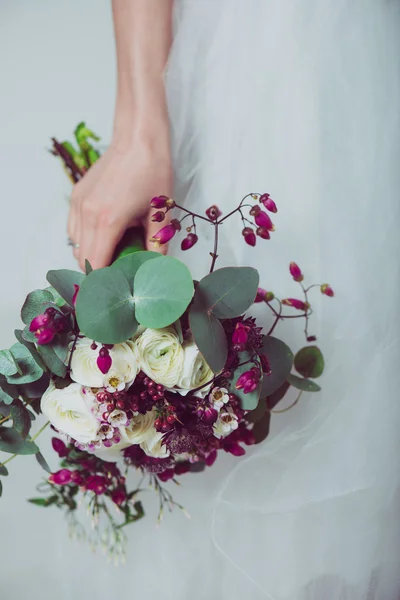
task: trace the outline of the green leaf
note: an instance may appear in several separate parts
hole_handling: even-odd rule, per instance
[[[317,378],[321,376],[324,370],[324,359],[321,352],[317,346],[308,346],[301,349],[296,355],[294,361],[294,366],[299,374],[306,378]]]
[[[293,364],[293,355],[289,347],[282,341],[277,338],[270,336],[263,336],[263,347],[257,351],[260,354],[264,353],[267,357],[271,368],[271,375],[264,374],[263,384],[261,393],[262,397],[269,396],[281,387],[287,379]]]
[[[46,507],[57,502],[57,497],[56,495],[45,498],[34,498],[28,499],[28,503],[29,502],[37,506],[44,507]]]
[[[13,386],[7,383],[6,378],[0,375],[0,401],[8,405],[12,403],[14,398],[18,397],[18,390]]]
[[[189,311],[189,323],[192,334],[196,344],[207,363],[214,373],[219,373],[224,367],[227,359],[228,351],[228,346],[225,332],[220,322],[214,315],[210,313],[201,305],[200,301],[195,298],[195,300]]]
[[[60,377],[65,377],[67,372],[67,368],[63,361],[61,361],[52,345],[41,345],[40,348],[40,354],[45,364],[50,371],[54,374]]]
[[[38,365],[37,360],[33,358],[31,353],[26,346],[18,342],[11,347],[11,351],[18,365],[21,374],[18,373],[7,377],[8,383],[15,384],[23,384],[33,382],[39,380],[43,374],[43,369]]]
[[[256,444],[258,444],[265,440],[268,436],[270,428],[271,414],[269,411],[264,414],[262,418],[255,423],[252,431],[255,438]]]
[[[127,230],[118,244],[115,250],[113,261],[130,254],[145,250],[144,231],[142,227],[132,227]],[[158,258],[160,255],[158,253]]]
[[[125,276],[130,286],[131,291],[133,291],[133,283],[136,273],[141,265],[151,259],[160,258],[160,254],[156,252],[146,251],[138,251],[133,253],[125,255],[115,261],[110,267],[117,269],[122,272]]]
[[[52,270],[47,273],[47,280],[50,284],[69,305],[73,308],[73,298],[75,291],[74,285],[81,286],[83,281],[85,280],[85,275],[79,272],[68,270]]]
[[[37,446],[33,441],[25,440],[23,438],[14,428],[6,427],[0,427],[0,450],[8,453],[22,455],[36,454],[40,450]]]
[[[265,414],[267,409],[266,400],[265,398],[260,398],[257,407],[253,410],[247,413],[246,418],[249,422],[255,423],[263,418]]]
[[[22,331],[22,336],[23,340],[32,343],[36,343],[37,341],[37,339],[34,333],[30,331],[29,330],[29,325],[26,325],[24,329]]]
[[[35,411],[38,415],[40,412],[40,399],[49,386],[50,378],[46,372],[41,378],[33,382],[17,386],[19,394],[25,399],[30,400],[29,404]]]
[[[25,325],[29,325],[34,318],[40,314],[44,313],[43,303],[53,301],[53,296],[49,291],[45,290],[38,289],[28,294],[21,310],[21,316],[22,320]]]
[[[234,372],[232,384],[232,391],[239,397],[242,409],[252,411],[258,407],[263,378],[261,377],[257,388],[252,392],[248,393],[244,393],[243,389],[238,390],[234,387],[239,377],[245,372],[251,369],[255,365],[251,362],[245,362],[251,360],[251,354],[247,352],[242,352],[238,355],[240,363],[245,363],[238,367]]]
[[[93,270],[93,269],[90,263],[86,258],[85,260],[85,271],[86,275],[89,275]]]
[[[30,430],[31,424],[31,419],[27,410],[21,401],[22,400],[17,399],[12,403],[10,412],[13,422],[13,427],[21,436],[24,440],[26,438]]]
[[[3,486],[1,480],[0,481],[0,497],[2,496]]]
[[[267,406],[269,410],[270,410],[274,409],[277,404],[284,398],[288,391],[290,387],[290,384],[286,380],[278,390],[277,390],[272,394],[266,398],[267,402]]]
[[[40,466],[47,472],[51,474],[52,472],[44,457],[43,456],[40,451],[36,453],[35,456]]]
[[[249,267],[226,267],[217,270],[204,277],[199,283],[196,289],[196,294],[205,308],[209,310],[218,318],[233,318],[242,315],[252,304],[256,296],[259,282],[259,275],[256,269]]]
[[[46,288],[46,291],[48,291],[52,294],[53,300],[53,301],[58,308],[62,308],[66,304],[65,301],[55,289],[51,286],[50,286]]]
[[[143,326],[156,329],[165,327],[177,321],[185,311],[193,297],[194,289],[192,278],[188,269],[183,263],[176,259],[168,256],[162,256],[156,259],[144,262],[139,268],[134,279],[134,296],[136,316],[139,323]]]
[[[91,339],[104,344],[115,344],[123,342],[132,337],[138,327],[135,317],[133,297],[128,283],[122,272],[112,267],[107,267],[93,271],[88,275],[82,284],[76,302],[76,314],[79,327],[82,333]]]
[[[308,392],[317,392],[321,390],[320,386],[313,381],[308,379],[304,379],[297,376],[293,374],[290,374],[287,379],[290,384],[297,389]]]
[[[0,373],[7,377],[18,373],[18,365],[15,360],[15,359],[10,350],[6,349],[0,351]]]
[[[6,467],[4,465],[0,464],[0,475],[2,476],[6,476],[8,475],[8,471]]]
[[[15,336],[19,343],[23,345],[29,352],[33,359],[42,370],[43,372],[46,368],[45,365],[37,349],[35,344],[26,340],[23,336],[23,332],[18,329],[14,331]]]

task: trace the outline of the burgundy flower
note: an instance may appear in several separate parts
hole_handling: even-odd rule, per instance
[[[107,479],[103,476],[97,475],[92,475],[87,479],[86,484],[86,489],[92,491],[97,495],[103,495],[107,490],[108,483]]]
[[[249,227],[245,227],[242,231],[242,234],[247,244],[254,247],[256,244],[256,236],[253,230]]]
[[[251,216],[257,216],[261,211],[261,209],[259,205],[255,205],[251,207],[250,211],[249,211]]]
[[[320,290],[321,288],[321,293],[325,295],[330,297],[334,297],[334,293],[333,289],[328,285],[330,284],[322,284]]]
[[[125,502],[127,497],[126,494],[125,490],[123,488],[119,488],[119,489],[114,490],[111,495],[111,498],[114,503],[118,506],[120,506]]]
[[[269,212],[275,213],[277,212],[277,208],[275,202],[271,199],[269,194],[264,194],[260,197],[260,201],[265,207]]]
[[[29,331],[31,332],[35,332],[40,329],[44,327],[49,323],[50,319],[49,315],[45,313],[37,316],[32,320],[29,327]]]
[[[37,339],[37,343],[40,345],[45,345],[51,343],[51,342],[54,338],[56,333],[53,328],[47,327],[49,328],[39,329],[35,332],[35,335]]]
[[[159,209],[164,208],[172,208],[175,204],[173,200],[164,195],[160,195],[162,196],[155,197],[151,200],[150,205],[153,208]]]
[[[156,211],[151,217],[151,221],[154,222],[161,222],[163,221],[165,217],[165,213],[161,211]]]
[[[80,472],[81,471],[75,470],[77,471],[73,471],[71,475],[71,483],[73,483],[79,486],[83,484],[84,480],[84,478]]]
[[[175,219],[173,219],[170,224],[167,225],[162,228],[152,237],[150,241],[151,241],[157,246],[159,246],[168,243],[181,228],[179,221]]]
[[[63,441],[61,439],[53,437],[51,441],[52,441],[52,446],[53,448],[60,458],[66,457],[69,453],[69,451],[67,447]]]
[[[169,469],[157,474],[158,478],[163,482],[166,482],[174,477],[175,473],[173,469]]]
[[[260,376],[259,371],[257,367],[254,367],[249,370],[243,373],[238,379],[236,383],[236,389],[243,389],[243,393],[249,393],[253,391],[257,388]]]
[[[196,414],[198,418],[208,424],[212,424],[216,421],[218,417],[218,413],[216,409],[212,407],[208,406],[199,406],[196,410]]]
[[[258,214],[255,217],[255,222],[259,227],[263,227],[267,229],[269,231],[274,231],[274,226],[269,216],[266,212],[260,210]]]
[[[181,475],[186,473],[190,471],[190,464],[188,461],[184,461],[182,462],[178,462],[176,465],[174,470],[176,475]]]
[[[246,453],[244,448],[239,445],[239,443],[235,442],[230,442],[226,441],[224,444],[224,450],[227,452],[232,454],[237,457],[242,456]]]
[[[96,362],[98,367],[102,374],[107,374],[109,371],[111,367],[112,363],[112,359],[109,353],[108,349],[107,349],[103,347],[100,351]]]
[[[215,205],[213,205],[206,210],[206,214],[209,219],[213,221],[216,221],[222,214],[222,213],[219,208]]]
[[[243,345],[247,343],[248,339],[248,327],[244,326],[243,323],[239,322],[240,323],[237,323],[234,331],[232,335],[232,343],[234,344]]]
[[[291,262],[289,268],[294,281],[299,282],[303,281],[304,277],[301,270],[298,265],[294,262]]]
[[[256,234],[263,239],[270,239],[270,235],[269,230],[265,227],[258,227],[256,231]]]
[[[182,243],[181,244],[181,249],[184,251],[189,249],[194,246],[197,242],[199,237],[195,234],[191,233],[189,233],[187,237],[183,239]]]
[[[72,472],[68,469],[63,469],[51,474],[48,481],[57,485],[63,485],[67,484],[71,482],[71,478]]]
[[[309,304],[298,299],[290,298],[289,298],[287,299],[282,300],[282,304],[288,306],[290,306],[298,310],[301,310],[305,312],[309,309]]]
[[[207,465],[209,467],[213,465],[217,457],[217,452],[218,451],[214,450],[206,457],[205,461]]]

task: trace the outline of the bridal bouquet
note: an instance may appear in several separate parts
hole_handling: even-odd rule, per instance
[[[122,557],[125,535],[122,528],[145,515],[139,496],[147,479],[160,498],[159,520],[165,508],[180,507],[163,483],[213,465],[220,451],[239,457],[245,453],[244,446],[258,443],[267,438],[271,413],[290,409],[274,409],[292,386],[299,391],[292,407],[304,392],[317,392],[320,388],[314,380],[323,373],[324,359],[308,329],[311,306],[308,293],[313,286],[306,287],[299,267],[293,262],[289,268],[292,278],[299,284],[300,298],[277,299],[272,292],[260,288],[258,271],[250,267],[216,267],[218,256],[218,232],[228,219],[239,217],[243,223],[243,242],[255,247],[257,241],[268,240],[274,228],[270,215],[278,211],[269,194],[250,193],[227,215],[222,215],[217,206],[212,206],[201,216],[162,195],[151,200],[154,221],[160,222],[160,231],[152,238],[156,246],[167,243],[182,230],[182,221],[190,219],[181,246],[183,250],[193,249],[198,239],[197,230],[199,219],[214,229],[215,238],[209,269],[200,281],[194,281],[187,267],[179,259],[126,246],[111,266],[93,271],[87,261],[85,274],[69,270],[51,270],[47,275],[48,287],[29,293],[20,312],[24,327],[15,331],[17,342],[9,349],[0,351],[0,450],[13,455],[0,465],[0,475],[7,475],[6,463],[19,454],[35,454],[41,465],[50,472],[46,482],[38,486],[43,496],[29,500],[42,507],[53,505],[65,509],[75,535],[82,531],[75,517],[80,496],[87,502],[95,525],[92,542],[103,544],[115,561]],[[53,152],[61,157],[72,180],[76,182],[99,156],[88,140],[94,136],[82,123],[77,129],[78,151],[71,144],[54,141]],[[275,335],[276,326],[285,318],[302,318],[308,344],[294,355],[288,346]],[[59,471],[51,472],[35,441],[49,423],[56,434],[51,443],[61,460]],[[263,303],[274,319],[266,332],[250,313],[254,302]],[[127,478],[128,471],[137,471],[142,479],[130,490]],[[30,435],[32,421],[45,417],[45,423],[34,436]],[[319,290],[329,297],[334,293],[326,283]]]

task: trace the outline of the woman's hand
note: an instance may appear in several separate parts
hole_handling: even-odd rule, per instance
[[[68,226],[68,234],[72,241],[80,246],[73,251],[83,270],[86,258],[95,269],[110,265],[116,246],[126,230],[131,226],[142,225],[145,231],[146,247],[151,250],[156,250],[149,240],[163,225],[151,222],[150,203],[152,197],[160,195],[172,195],[172,170],[168,142],[152,141],[133,136],[129,145],[113,143],[99,160],[75,186],[73,191]]]

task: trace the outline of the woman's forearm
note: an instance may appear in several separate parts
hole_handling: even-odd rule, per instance
[[[173,0],[112,0],[117,56],[118,85],[114,125],[114,142],[121,145],[129,145],[133,136],[142,135],[158,137],[167,135],[168,119],[165,92],[163,81],[163,72],[167,61],[172,38],[172,8]]]

